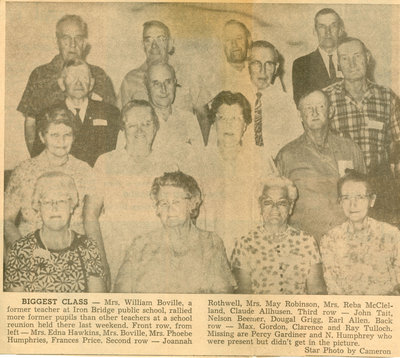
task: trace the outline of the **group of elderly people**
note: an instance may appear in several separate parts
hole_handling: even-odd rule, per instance
[[[63,109],[48,113],[47,124],[39,130],[45,149],[41,154],[20,164],[13,172],[5,195],[5,215],[7,254],[4,286],[7,291],[104,292],[111,288],[115,292],[221,293],[320,294],[393,294],[398,292],[399,264],[396,257],[400,233],[394,226],[370,218],[367,213],[374,203],[375,196],[366,176],[353,170],[347,172],[338,182],[338,199],[347,220],[327,233],[321,240],[320,247],[312,236],[287,224],[295,208],[298,191],[292,181],[280,175],[257,155],[258,148],[243,148],[241,139],[246,127],[243,95],[223,91],[212,102],[218,142],[211,158],[206,150],[198,165],[196,155],[191,158],[189,149],[173,156],[169,153],[153,151],[152,144],[157,133],[158,122],[151,105],[144,101],[132,101],[123,111],[125,146],[104,154],[98,159],[93,173],[88,165],[69,154],[74,137],[73,120],[70,113]],[[200,228],[211,216],[215,222],[215,232]],[[232,253],[229,263],[226,252]]]
[[[334,113],[328,94],[320,89],[311,88],[296,98],[304,134],[288,144],[270,133],[290,131],[290,121],[267,126],[262,121],[262,114],[272,114],[274,95],[266,93],[277,71],[273,61],[255,60],[248,65],[253,82],[259,85],[254,109],[241,91],[233,91],[235,74],[227,77],[222,89],[205,106],[193,105],[192,113],[175,106],[177,83],[174,67],[161,59],[171,56],[165,24],[154,21],[145,24],[143,43],[149,62],[128,73],[121,86],[121,115],[114,106],[94,100],[96,77],[106,83],[100,72],[80,58],[78,38],[60,36],[80,24],[76,15],[62,18],[57,26],[57,36],[64,63],[58,80],[61,102],[55,101],[32,122],[33,112],[26,112],[27,145],[33,156],[15,167],[6,189],[4,215],[5,241],[5,269],[4,290],[11,291],[83,292],[318,294],[400,294],[400,263],[398,259],[400,231],[395,227],[369,216],[378,196],[367,175],[362,151],[352,140],[335,135],[329,130]],[[227,60],[235,72],[243,62],[241,42],[239,22],[231,20],[226,25],[237,38],[230,39],[225,47]],[[255,41],[253,55],[276,57],[277,51],[265,41]],[[255,77],[256,66],[261,75]],[[140,98],[143,91],[147,99]]]

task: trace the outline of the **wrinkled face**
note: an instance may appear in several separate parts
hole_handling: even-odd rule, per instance
[[[151,110],[149,107],[134,107],[125,114],[124,123],[125,133],[126,139],[128,143],[134,143],[138,144],[151,145],[156,131],[152,117]]]
[[[78,66],[72,66],[68,67],[65,71],[65,75],[63,79],[65,90],[68,97],[77,99],[81,99],[87,97],[91,89],[92,85],[92,80],[90,72],[89,67],[83,64]]]
[[[73,141],[73,133],[72,128],[61,123],[59,124],[50,124],[48,130],[44,135],[40,134],[40,138],[46,147],[49,153],[57,157],[62,157],[66,156],[70,152]]]
[[[329,115],[329,109],[326,98],[320,91],[316,91],[311,93],[300,101],[299,108],[302,120],[306,131],[313,130],[318,130],[323,128],[328,125]]]
[[[368,214],[369,208],[373,206],[375,201],[375,196],[368,194],[366,185],[362,182],[348,181],[343,184],[341,191],[340,201],[345,215],[351,222],[356,223],[362,223],[365,218]]]
[[[251,59],[249,63],[249,69],[251,80],[254,86],[259,90],[269,87],[272,81],[277,70],[278,64],[277,65],[274,52],[271,48],[267,48],[255,47],[252,51]]]
[[[338,17],[332,13],[327,14],[319,15],[316,20],[315,29],[318,39],[319,45],[322,49],[332,49],[337,47],[338,40],[341,35],[343,30],[341,27]]]
[[[229,63],[242,63],[246,60],[248,51],[248,41],[245,30],[241,26],[237,24],[230,24],[225,26],[224,31],[223,38],[224,46],[224,50],[226,58]]]
[[[167,34],[164,29],[157,26],[149,26],[143,34],[143,41],[144,49],[148,63],[153,63],[158,61],[163,62],[167,62],[168,58],[169,39]]]
[[[226,147],[235,146],[241,143],[241,140],[246,128],[245,121],[243,115],[243,110],[239,104],[228,105],[223,103],[219,108],[217,112],[215,122],[217,134],[218,145],[222,145]]]
[[[338,61],[343,75],[346,80],[360,80],[365,78],[367,71],[368,57],[366,54],[362,45],[359,41],[350,41],[339,46],[338,51]]]
[[[174,102],[176,90],[176,80],[173,74],[167,66],[160,64],[151,67],[148,73],[148,84],[149,96],[151,101],[156,107],[161,108],[168,108]]]
[[[49,188],[44,194],[41,198],[39,202],[40,214],[44,226],[54,231],[59,231],[69,227],[70,218],[72,214],[73,210],[72,203],[67,193],[63,193],[62,187],[57,189],[53,188]]]
[[[83,56],[86,45],[86,41],[84,32],[82,28],[74,21],[66,21],[61,24],[59,30],[60,32],[57,39],[59,50],[64,62],[77,58],[82,58]]]
[[[190,216],[194,206],[190,197],[184,189],[172,186],[162,186],[158,194],[158,200],[156,204],[157,208],[157,213],[160,218],[162,223],[164,227],[171,228],[181,226],[190,221]]]
[[[286,225],[292,205],[288,198],[287,191],[285,188],[277,187],[271,187],[265,192],[260,204],[261,204],[261,211],[263,219],[264,224],[275,226],[281,226]]]

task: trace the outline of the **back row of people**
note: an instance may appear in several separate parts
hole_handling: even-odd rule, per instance
[[[143,27],[143,46],[147,59],[140,67],[129,72],[122,82],[118,101],[120,108],[133,99],[149,100],[158,115],[162,127],[169,128],[168,119],[181,118],[193,132],[188,140],[202,143],[193,112],[197,117],[204,143],[215,142],[215,133],[210,132],[209,108],[212,100],[222,90],[242,93],[250,102],[252,109],[252,120],[245,137],[250,143],[267,147],[273,156],[286,144],[300,135],[302,130],[295,108],[302,95],[312,90],[325,88],[334,110],[330,128],[342,136],[352,139],[362,150],[367,168],[378,188],[390,188],[380,193],[381,200],[377,202],[379,217],[394,215],[392,172],[399,162],[398,147],[400,133],[399,118],[400,107],[398,97],[389,89],[370,82],[370,70],[371,54],[361,40],[346,35],[343,21],[337,12],[325,7],[314,16],[314,25],[318,40],[317,50],[294,61],[292,71],[294,103],[282,89],[282,56],[272,43],[264,40],[252,41],[250,32],[244,24],[235,20],[228,21],[223,28],[224,66],[218,66],[206,76],[189,76],[182,66],[172,67],[175,50],[169,28],[160,21],[147,21]],[[32,73],[18,108],[25,116],[25,133],[28,149],[32,155],[37,155],[42,148],[36,129],[41,118],[49,107],[61,101],[74,113],[82,133],[75,143],[72,153],[92,166],[99,155],[116,146],[117,109],[106,104],[114,105],[117,101],[112,84],[105,72],[96,66],[88,65],[89,70],[76,70],[76,60],[83,60],[86,54],[88,31],[86,23],[77,15],[66,15],[56,25],[56,35],[60,52],[50,64],[38,67]],[[103,100],[103,105],[98,104],[95,100]],[[169,138],[167,130],[164,138]]]

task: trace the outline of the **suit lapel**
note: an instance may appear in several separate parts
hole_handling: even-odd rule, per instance
[[[324,62],[320,53],[318,49],[313,52],[312,61],[312,67],[310,68],[315,68],[315,72],[314,74],[316,78],[317,76],[320,80],[322,79],[328,83],[330,79],[329,74],[325,66]]]
[[[83,126],[85,127],[89,127],[92,126],[92,119],[93,121],[92,115],[94,110],[93,107],[93,101],[89,98],[84,120],[83,122]]]

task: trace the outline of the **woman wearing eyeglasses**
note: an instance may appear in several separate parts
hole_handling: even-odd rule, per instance
[[[74,138],[75,125],[72,113],[64,108],[57,107],[48,112],[43,120],[39,121],[38,126],[39,136],[45,147],[44,151],[36,157],[23,161],[14,169],[7,186],[4,197],[4,224],[5,250],[18,239],[34,231],[42,226],[42,221],[38,213],[32,209],[32,195],[35,182],[42,174],[52,171],[59,171],[70,175],[75,181],[81,200],[75,210],[71,220],[71,228],[79,233],[83,234],[82,209],[83,198],[88,192],[92,182],[92,170],[88,164],[72,156],[70,152]]]
[[[235,238],[248,232],[254,225],[254,220],[258,218],[257,201],[253,200],[256,185],[265,177],[276,171],[272,158],[266,146],[261,147],[244,143],[242,139],[251,121],[251,108],[247,99],[240,93],[233,93],[229,91],[222,91],[216,96],[211,104],[210,119],[213,123],[211,128],[216,137],[210,140],[203,156],[204,166],[202,182],[205,183],[205,191],[207,195],[205,199],[206,209],[201,214],[197,222],[200,227],[217,233],[224,242],[228,257],[230,257],[235,243]]]
[[[41,228],[16,241],[10,249],[6,266],[4,286],[5,291],[22,292],[104,292],[104,272],[96,242],[70,229],[70,221],[73,213],[78,204],[78,192],[74,181],[71,176],[60,172],[47,172],[38,178],[33,192],[32,207],[40,216],[43,223]]]
[[[165,174],[155,179],[152,186],[150,195],[154,201],[156,212],[162,224],[162,228],[134,238],[131,246],[119,271],[114,288],[114,292],[169,293],[231,293],[235,284],[229,266],[222,240],[214,233],[198,229],[194,223],[198,215],[202,201],[200,188],[194,178],[178,171]]]
[[[322,272],[320,255],[314,238],[297,229],[290,227],[287,223],[297,197],[297,189],[289,179],[282,177],[271,177],[264,181],[259,203],[261,211],[262,223],[246,235],[236,240],[235,248],[231,260],[231,266],[238,283],[238,293],[269,294],[322,294],[326,293]]]
[[[369,211],[374,205],[376,197],[366,176],[353,170],[347,170],[345,176],[338,180],[338,190],[339,200],[347,221],[329,231],[322,239],[320,245],[325,279],[327,286],[328,294],[353,295],[377,295],[400,294],[400,263],[398,259],[398,253],[400,241],[400,230],[386,223],[375,220],[368,216]]]

